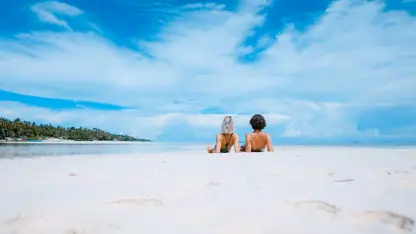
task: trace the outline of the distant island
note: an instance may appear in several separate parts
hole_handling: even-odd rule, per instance
[[[5,118],[0,117],[0,141],[33,141],[54,140],[91,141],[130,141],[151,142],[147,139],[141,139],[126,135],[120,135],[114,134],[95,128],[92,129],[80,127],[77,128],[71,127],[52,126],[51,124],[42,124],[38,125],[34,122],[24,121],[18,118],[12,121]]]

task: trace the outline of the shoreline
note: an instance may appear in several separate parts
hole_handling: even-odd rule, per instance
[[[0,140],[0,145],[5,144],[73,144],[77,145],[83,144],[81,145],[87,144],[85,145],[92,144],[90,145],[103,144],[113,144],[117,145],[126,144],[135,144],[139,143],[140,144],[147,143],[151,143],[153,142],[143,141],[85,141],[65,140],[60,140],[51,139],[47,140]]]
[[[3,145],[150,145],[148,144],[157,145],[192,145],[192,149],[199,145],[205,150],[207,143],[193,142],[160,142],[138,141],[86,141],[64,140],[37,140],[31,141],[7,140],[0,140],[0,146]],[[275,147],[282,148],[347,148],[386,148],[384,149],[393,148],[407,148],[411,149],[416,148],[416,144],[400,144],[396,143],[386,144],[380,144],[376,143],[372,144],[356,144],[354,143],[350,144],[344,143],[346,144],[294,144],[285,143],[281,144],[275,144]]]

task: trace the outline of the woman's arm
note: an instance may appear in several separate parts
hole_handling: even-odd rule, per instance
[[[245,136],[245,152],[251,152],[251,148],[252,148],[250,140],[250,135],[248,132]]]
[[[271,138],[269,134],[270,133],[267,133],[266,138],[266,145],[268,152],[274,152],[274,149]]]
[[[216,139],[216,143],[214,153],[220,153],[221,149],[221,134],[217,134]]]
[[[235,135],[234,143],[234,147],[235,153],[239,153],[241,152],[240,148],[239,139],[239,135],[235,133],[234,135]]]

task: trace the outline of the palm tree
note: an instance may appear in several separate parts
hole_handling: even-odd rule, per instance
[[[120,135],[112,134],[96,128],[90,129],[83,127],[69,127],[65,128],[60,126],[55,127],[50,124],[44,124],[36,125],[36,122],[23,121],[19,118],[17,118],[13,121],[0,117],[0,138],[12,137],[16,138],[21,137],[28,139],[40,139],[48,137],[52,137],[59,138],[75,140],[108,140],[131,141],[151,141],[144,139],[139,139],[129,136],[121,134]]]

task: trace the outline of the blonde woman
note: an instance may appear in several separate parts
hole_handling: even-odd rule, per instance
[[[208,149],[207,148],[208,153],[229,153],[232,147],[234,146],[235,152],[240,152],[239,137],[237,133],[235,133],[234,121],[231,116],[226,116],[223,121],[222,124],[221,129],[221,133],[217,134],[216,137],[216,144],[213,149],[209,144]]]

